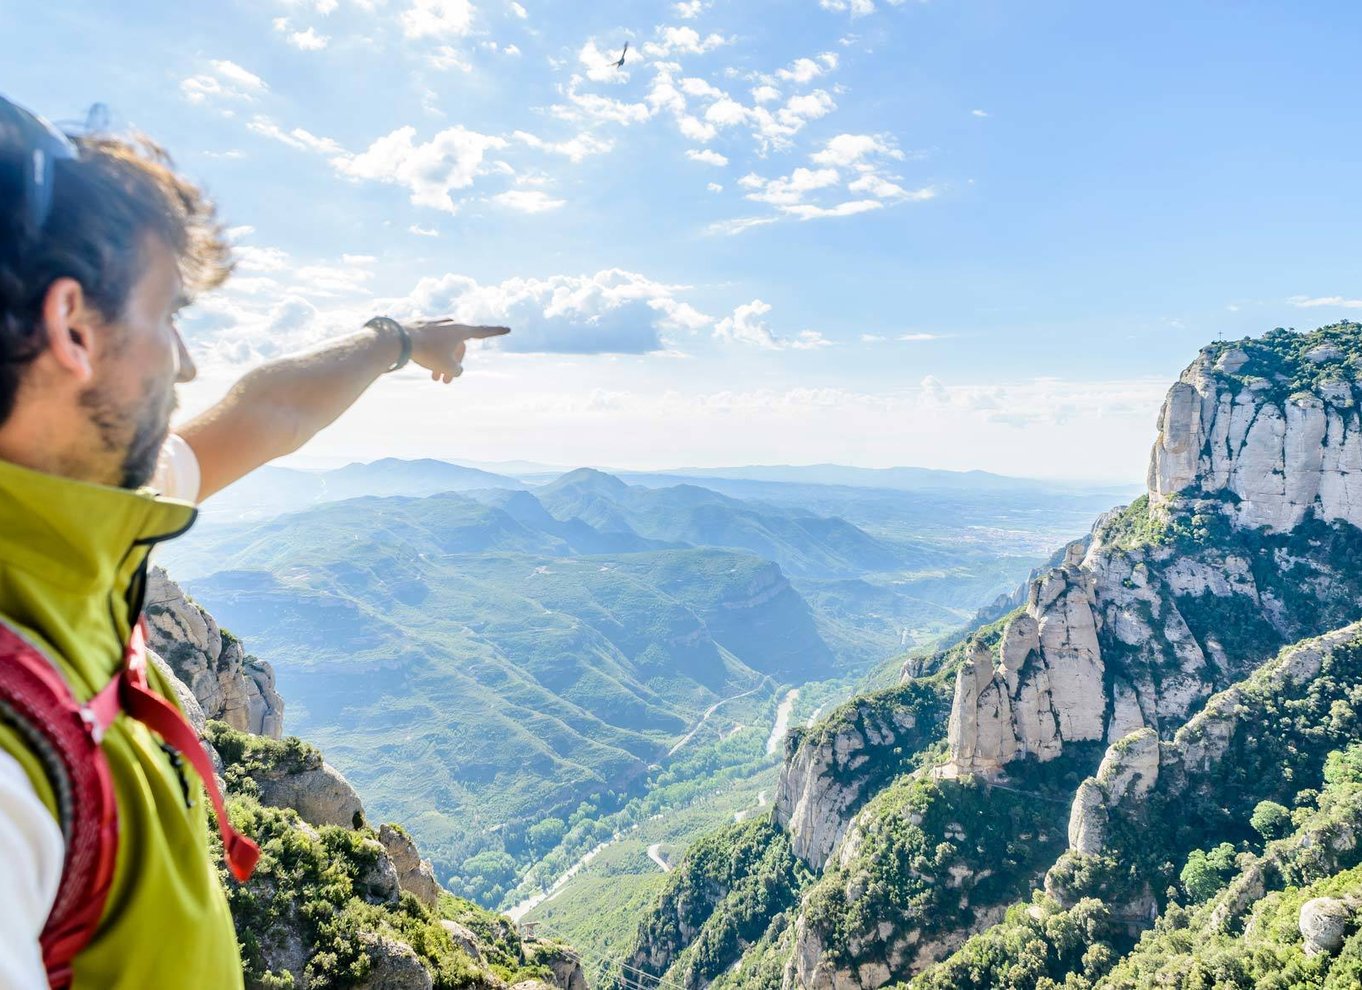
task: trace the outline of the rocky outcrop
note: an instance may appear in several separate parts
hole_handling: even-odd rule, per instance
[[[1355,645],[1362,636],[1362,621],[1283,650],[1277,659],[1258,672],[1252,680],[1216,694],[1206,706],[1177,731],[1172,740],[1161,744],[1152,729],[1143,728],[1109,747],[1095,776],[1084,781],[1077,790],[1070,817],[1069,852],[1094,856],[1105,851],[1108,820],[1114,814],[1136,815],[1143,800],[1156,785],[1165,801],[1176,801],[1214,775],[1240,734],[1260,731],[1260,706],[1248,703],[1248,693],[1275,698],[1291,698],[1308,689],[1332,651]]]
[[[789,833],[793,852],[816,870],[823,867],[842,838],[854,814],[879,787],[904,769],[906,759],[939,734],[946,712],[945,698],[918,684],[909,684],[854,699],[837,709],[807,731],[793,734],[776,792],[774,818]]]
[[[1321,342],[1292,359],[1260,347],[1207,347],[1172,387],[1162,409],[1148,476],[1148,487],[1156,505],[1195,488],[1198,494],[1234,496],[1230,513],[1239,525],[1283,532],[1295,527],[1312,511],[1318,518],[1362,525],[1362,432],[1355,375],[1339,345]],[[1302,370],[1316,371],[1309,390],[1296,389]]]
[[[953,771],[996,775],[1017,758],[1053,759],[1069,742],[1114,742],[1145,726],[1166,737],[1217,691],[1258,665],[1278,646],[1360,617],[1358,579],[1336,548],[1328,525],[1362,526],[1362,439],[1356,370],[1334,338],[1362,336],[1362,327],[1349,325],[1304,335],[1287,334],[1205,349],[1168,394],[1151,460],[1148,497],[1099,521],[1090,545],[1072,544],[1061,563],[1031,581],[1024,608],[1010,620],[996,649],[974,650],[959,672],[949,734]],[[1297,538],[1308,523],[1312,535]]]
[[[1118,742],[1108,749],[1095,777],[1086,779],[1079,787],[1071,811],[1068,836],[1070,850],[1086,854],[1098,854],[1105,847],[1109,808],[1129,796],[1140,798],[1147,794],[1157,780],[1159,765],[1159,743],[1157,735],[1151,729],[1143,728]]]
[[[341,773],[316,755],[315,761],[310,759],[306,766],[262,772],[255,777],[261,802],[272,806],[291,808],[304,820],[313,825],[334,825],[345,828],[359,828],[364,822],[364,810],[358,794]]]
[[[441,888],[435,877],[431,861],[422,859],[411,837],[399,826],[384,823],[379,830],[379,839],[391,860],[401,889],[412,894],[427,907],[433,908],[437,905]]]
[[[215,618],[186,596],[161,568],[152,568],[148,578],[146,613],[150,630],[150,648],[158,654],[193,695],[206,718],[225,722],[235,729],[277,739],[282,735],[284,702],[275,689],[274,673],[268,664],[246,654],[239,640],[219,628]]]
[[[1356,905],[1335,897],[1319,897],[1306,902],[1299,911],[1299,927],[1307,956],[1336,954],[1342,947],[1356,911]]]

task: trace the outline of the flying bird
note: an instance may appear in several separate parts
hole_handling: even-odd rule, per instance
[[[617,61],[610,63],[610,66],[616,68],[622,68],[625,62],[629,46],[627,39],[620,57]]]

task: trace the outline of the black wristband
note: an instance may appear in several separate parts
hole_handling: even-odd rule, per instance
[[[400,354],[396,362],[386,370],[390,372],[399,370],[409,362],[412,351],[412,341],[409,333],[398,321],[384,316],[377,316],[366,322],[365,327],[381,332],[388,330],[395,330],[400,338],[401,346]]]

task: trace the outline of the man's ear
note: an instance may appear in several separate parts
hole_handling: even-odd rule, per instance
[[[72,375],[83,385],[93,377],[92,353],[94,328],[90,310],[86,306],[82,285],[73,278],[64,277],[56,280],[49,286],[42,306],[42,321],[47,340],[48,350],[59,366]]]

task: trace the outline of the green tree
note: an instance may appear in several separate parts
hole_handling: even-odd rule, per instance
[[[1263,838],[1265,842],[1270,842],[1284,837],[1292,831],[1293,827],[1290,810],[1275,801],[1265,800],[1256,806],[1250,820],[1250,824]]]
[[[1192,903],[1201,903],[1209,900],[1225,887],[1235,870],[1236,852],[1234,846],[1228,843],[1222,843],[1209,851],[1195,850],[1189,855],[1188,860],[1180,875],[1180,880]]]

